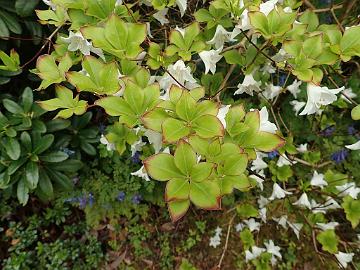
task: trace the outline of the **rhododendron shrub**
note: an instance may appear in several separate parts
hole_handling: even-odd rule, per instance
[[[246,1],[216,0],[202,6],[185,1],[143,1],[134,3],[112,0],[93,1],[71,0],[48,0],[49,9],[36,11],[40,22],[54,28],[55,45],[52,53],[39,56],[34,72],[43,80],[38,90],[47,91],[55,86],[57,98],[39,102],[46,111],[58,111],[56,117],[65,118],[82,114],[95,107],[103,110],[114,120],[101,140],[109,150],[123,152],[129,148],[133,155],[145,148],[151,154],[143,157],[143,166],[134,174],[147,180],[165,182],[164,199],[173,222],[182,218],[191,206],[208,210],[222,210],[222,198],[238,190],[244,197],[234,205],[243,221],[236,226],[244,245],[246,262],[251,261],[258,267],[281,260],[279,249],[271,239],[262,244],[254,242],[252,232],[260,230],[260,220],[263,226],[274,223],[285,230],[290,228],[298,238],[306,236],[313,240],[315,250],[322,256],[328,256],[344,268],[350,263],[354,254],[347,241],[354,243],[356,239],[344,239],[335,227],[351,225],[355,233],[360,220],[359,188],[349,169],[341,170],[338,165],[351,155],[354,159],[353,164],[359,164],[359,141],[351,137],[330,155],[322,154],[320,145],[313,144],[314,138],[309,137],[309,141],[299,141],[291,129],[291,118],[304,118],[303,124],[316,134],[315,123],[320,123],[321,136],[332,136],[331,122],[327,112],[333,105],[343,109],[355,121],[360,119],[360,109],[356,102],[356,89],[349,88],[347,76],[343,75],[342,67],[360,56],[360,27],[352,21],[333,24],[320,24],[318,14],[295,0]],[[285,102],[295,111],[288,111],[289,117],[284,117],[280,107]],[[337,219],[336,213],[341,213],[347,220]],[[212,247],[221,242],[212,240]]]

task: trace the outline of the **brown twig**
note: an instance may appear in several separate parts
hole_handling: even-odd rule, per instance
[[[229,239],[232,226],[234,220],[236,216],[236,215],[237,214],[233,215],[229,222],[227,232],[226,239],[223,251],[218,264],[217,267],[217,269],[221,269],[221,267],[223,260],[224,260],[226,251],[227,251]]]

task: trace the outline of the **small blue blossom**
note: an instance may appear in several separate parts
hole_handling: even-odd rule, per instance
[[[278,151],[277,150],[273,150],[275,151],[272,151],[268,153],[268,157],[269,159],[273,159],[279,155]]]
[[[342,149],[338,151],[333,153],[331,156],[331,160],[338,164],[345,160],[349,153],[348,154],[348,150],[344,149]]]
[[[282,73],[279,75],[278,84],[279,86],[283,87],[286,81],[287,75]]]
[[[105,132],[106,126],[102,123],[100,123],[98,127],[99,129],[100,134],[104,134]]]
[[[132,203],[135,204],[139,204],[141,202],[142,198],[143,197],[139,194],[135,194],[131,199]]]
[[[131,158],[132,162],[138,164],[140,161],[140,153],[139,152],[135,152],[135,153]]]
[[[357,131],[353,125],[348,126],[348,130],[347,128],[348,131],[349,136],[350,135],[354,135],[358,132]]]
[[[85,196],[83,196],[79,198],[79,206],[82,210],[83,209],[86,207],[87,201],[87,197]]]
[[[72,197],[72,198],[65,199],[64,202],[67,203],[73,203],[78,202],[79,198],[76,197]]]
[[[126,196],[125,192],[121,191],[120,191],[117,196],[116,199],[121,202],[125,200],[125,196]]]
[[[335,126],[328,126],[330,127],[326,127],[324,130],[320,131],[320,134],[325,137],[329,137],[332,136],[336,129]]]
[[[89,203],[89,206],[92,207],[95,201],[95,199],[92,193],[89,193],[88,199]]]
[[[61,147],[61,151],[68,155],[69,156],[73,156],[75,153],[76,152],[66,147],[62,148]]]

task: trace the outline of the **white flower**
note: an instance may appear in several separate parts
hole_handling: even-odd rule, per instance
[[[269,115],[266,107],[262,107],[260,111],[259,110],[260,120],[260,126],[259,131],[269,132],[270,133],[275,134],[277,129],[276,125],[268,120]]]
[[[115,4],[115,6],[119,6],[122,5],[123,1],[121,0],[117,0]]]
[[[252,161],[252,163],[251,170],[257,172],[258,172],[268,167],[268,164],[262,159],[267,156],[266,155],[262,153],[257,151],[256,154],[256,159]]]
[[[252,260],[258,257],[264,252],[266,251],[266,249],[257,247],[258,246],[252,246],[252,252],[251,252],[248,250],[245,251],[245,259],[247,263],[250,260]]]
[[[147,34],[150,38],[153,38],[152,33],[151,35],[150,22],[146,22]],[[144,57],[145,57],[146,53],[145,51]],[[144,53],[143,51],[142,53]]]
[[[192,83],[196,83],[196,81],[193,76],[192,76],[190,67],[186,67],[184,62],[182,60],[178,60],[175,64],[171,65],[169,65],[167,69],[168,73],[165,73],[159,82],[160,84],[161,89],[167,90],[174,84],[179,86],[184,85],[188,82]],[[172,79],[174,77],[176,80]],[[168,74],[169,72],[171,76]]]
[[[317,227],[324,231],[327,230],[334,230],[337,225],[338,227],[339,223],[337,222],[330,222],[328,223],[316,223],[316,227]]]
[[[264,179],[263,179],[260,177],[256,175],[249,175],[250,178],[254,179],[261,190],[263,190],[263,185]],[[261,177],[265,177],[264,171],[262,170],[261,169],[258,173],[258,175],[263,176]]]
[[[350,145],[346,145],[345,147],[351,150],[360,150],[360,139],[359,141],[355,143]]]
[[[264,208],[270,201],[266,198],[261,195],[260,196],[260,197],[257,201],[257,202],[259,206],[259,208]]]
[[[212,39],[208,41],[207,40],[207,44],[214,44],[216,49],[222,48],[225,42],[234,41],[236,41],[235,40],[231,38],[232,32],[229,32],[225,30],[223,26],[219,24],[216,29],[215,33]]]
[[[246,31],[252,28],[248,15],[248,10],[246,9],[245,8],[240,16],[240,20],[239,22],[234,28],[231,35],[231,38],[235,38],[237,35],[241,33],[241,29],[242,31]],[[240,9],[244,8],[244,5],[243,0],[240,0],[239,3],[239,7]]]
[[[260,70],[261,71],[264,73],[267,73],[272,74],[276,72],[276,68],[273,67],[271,62],[267,62]]]
[[[116,149],[115,144],[109,142],[106,137],[102,134],[100,138],[100,142],[105,145],[106,145],[107,150],[110,151],[111,151]]]
[[[312,198],[311,202],[312,212],[315,213],[322,213],[326,214],[326,211],[329,210],[341,209],[341,207],[333,198],[329,197],[327,197],[326,201],[322,204],[318,203],[314,200]]]
[[[236,232],[239,232],[243,230],[246,226],[242,223],[239,223],[235,226]]]
[[[51,8],[51,9],[55,11],[56,9],[56,4],[53,4],[51,0],[43,0],[43,2]]]
[[[339,262],[343,268],[346,268],[348,264],[348,263],[352,262],[352,261],[354,254],[355,253],[346,253],[340,252],[337,254],[335,254],[336,257]]]
[[[336,188],[339,192],[338,196],[339,195],[343,197],[347,196],[348,195],[352,197],[353,199],[357,199],[357,197],[360,192],[360,188],[356,187],[356,184],[353,182],[349,182],[351,183],[345,183],[345,184],[340,186],[336,186]]]
[[[221,244],[221,239],[222,229],[219,227],[218,226],[215,230],[215,234],[214,236],[210,238],[210,242],[209,245],[215,248]]]
[[[297,201],[292,204],[295,205],[296,205],[300,207],[305,207],[309,209],[311,209],[311,205],[309,200],[307,194],[304,192]]]
[[[304,109],[300,114],[301,115],[308,115],[313,114],[319,111],[322,105],[328,105],[332,103],[337,100],[337,96],[336,96],[340,91],[344,90],[344,87],[343,87],[336,89],[328,89],[328,87],[325,87],[317,86],[311,83],[307,83],[307,93],[308,99],[306,105]]]
[[[255,231],[259,231],[260,229],[260,223],[255,221],[255,219],[253,218],[248,219],[250,220],[244,220],[244,222],[248,228],[249,228],[250,232]]]
[[[133,156],[137,153],[135,152],[141,151],[142,148],[145,144],[146,146],[146,143],[142,141],[141,137],[140,139],[131,145],[131,156]]]
[[[77,32],[75,33],[71,31],[69,31],[69,36],[66,38],[63,37],[61,38],[64,42],[69,44],[68,46],[68,50],[71,51],[75,51],[80,50],[80,52],[84,55],[88,55],[92,52],[96,54],[103,59],[105,59],[102,50],[98,48],[93,47],[91,42],[88,41],[83,37],[81,32]]]
[[[279,218],[273,218],[274,222],[275,221],[285,229],[289,226],[287,226],[288,218],[287,220],[287,215],[284,215]]]
[[[272,84],[267,84],[265,89],[262,93],[263,96],[268,100],[272,100],[279,95],[282,89],[282,87],[280,86],[276,86]]]
[[[351,103],[351,100],[347,99],[349,98],[351,99],[357,97],[357,94],[353,92],[351,88],[349,88],[342,91],[344,92],[341,92],[345,95],[341,95],[341,98],[345,100],[346,102]]]
[[[294,101],[290,101],[290,103],[293,107],[293,111],[295,112],[295,115],[298,115],[300,110],[307,104],[304,102],[303,102],[296,100],[292,100]]]
[[[169,23],[169,21],[165,16],[168,12],[168,8],[165,8],[161,10],[156,12],[153,16],[156,20],[160,22],[161,26],[162,25]]]
[[[218,112],[217,117],[220,121],[222,124],[225,129],[226,127],[226,122],[225,118],[229,110],[231,105],[225,105],[220,108]]]
[[[323,188],[323,187],[328,185],[327,181],[324,180],[324,175],[322,174],[318,174],[317,171],[314,171],[312,178],[310,182],[311,185],[313,186],[317,186],[321,188]]]
[[[259,211],[259,216],[264,223],[266,223],[266,216],[267,210],[264,206],[264,208],[260,208]]]
[[[150,179],[143,165],[138,171],[131,173],[131,175],[139,177],[145,180],[146,181],[150,181]]]
[[[260,12],[261,12],[267,16],[275,7],[278,1],[279,0],[269,0],[264,3],[260,4]]]
[[[273,191],[271,197],[270,195],[269,200],[280,199],[285,198],[286,195],[289,195],[293,193],[287,191],[283,189],[276,183],[274,183],[273,187]]]
[[[216,71],[216,64],[223,56],[219,54],[221,52],[222,48],[221,46],[220,48],[216,50],[204,51],[200,52],[199,55],[205,65],[205,73],[206,75],[209,71],[210,70],[213,75]]]
[[[297,98],[297,94],[300,93],[301,89],[299,88],[302,83],[302,81],[298,81],[295,79],[292,84],[286,87],[287,90],[293,95],[296,100]]]
[[[298,162],[294,161],[290,162],[290,161],[286,155],[287,154],[283,154],[281,155],[280,156],[276,164],[279,168],[280,167],[288,165],[290,166]]]
[[[249,75],[245,75],[243,82],[238,84],[237,87],[238,88],[234,94],[234,95],[246,93],[249,95],[253,96],[253,92],[259,92],[261,83],[257,81],[254,79],[252,74],[247,74]]]
[[[275,245],[273,241],[274,240],[269,240],[269,242],[268,243],[264,242],[264,244],[266,248],[266,252],[267,252],[273,255],[278,257],[278,258],[282,259],[282,256],[280,252],[280,247]]]
[[[185,29],[183,28],[181,28],[177,26],[176,25],[175,30],[179,32],[182,36],[183,38],[185,35]]]
[[[144,134],[148,139],[149,143],[153,145],[155,152],[155,154],[159,152],[162,147],[162,134],[158,132],[151,130],[146,130]]]
[[[183,16],[184,15],[187,8],[187,0],[176,0],[176,4],[179,8],[181,15],[182,18]]]
[[[307,147],[307,143],[303,144],[300,144],[299,147],[296,148],[297,151],[301,153],[304,153],[308,151]]]
[[[292,223],[288,221],[289,222],[287,222],[289,226],[293,231],[299,240],[300,229],[301,230],[303,226],[303,224],[299,223]]]
[[[292,55],[287,54],[285,50],[281,48],[272,58],[275,62],[281,62],[286,60],[292,57],[290,56]]]

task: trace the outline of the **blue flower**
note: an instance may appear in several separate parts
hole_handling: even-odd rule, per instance
[[[135,152],[135,153],[131,158],[132,162],[138,164],[140,161],[140,153],[139,152]]]
[[[88,199],[89,201],[89,206],[92,207],[95,201],[95,199],[92,193],[89,193]]]
[[[73,156],[75,153],[76,152],[66,147],[63,148],[60,149],[60,150],[69,156]]]
[[[348,150],[344,149],[342,149],[338,151],[333,153],[331,156],[331,160],[338,164],[345,160],[349,153],[348,154]]]
[[[125,192],[121,191],[120,191],[117,196],[116,199],[121,202],[125,200],[125,196],[126,196]]]
[[[283,87],[286,81],[287,75],[282,73],[279,75],[278,81],[278,85],[282,87]]]
[[[275,151],[272,151],[268,153],[268,157],[269,159],[273,159],[279,155],[278,151],[277,150],[273,150]]]
[[[100,123],[98,127],[99,128],[99,132],[102,134],[106,133],[105,132],[106,126],[102,123]]]
[[[139,204],[141,202],[142,198],[143,197],[139,194],[135,194],[131,199],[132,203],[135,204]]]
[[[330,127],[326,127],[324,130],[320,131],[320,134],[325,137],[329,137],[332,136],[336,129],[335,126],[328,126]]]
[[[348,127],[347,131],[348,129],[348,134],[351,135],[355,135],[353,134],[357,133],[357,131],[353,125],[348,126]]]

